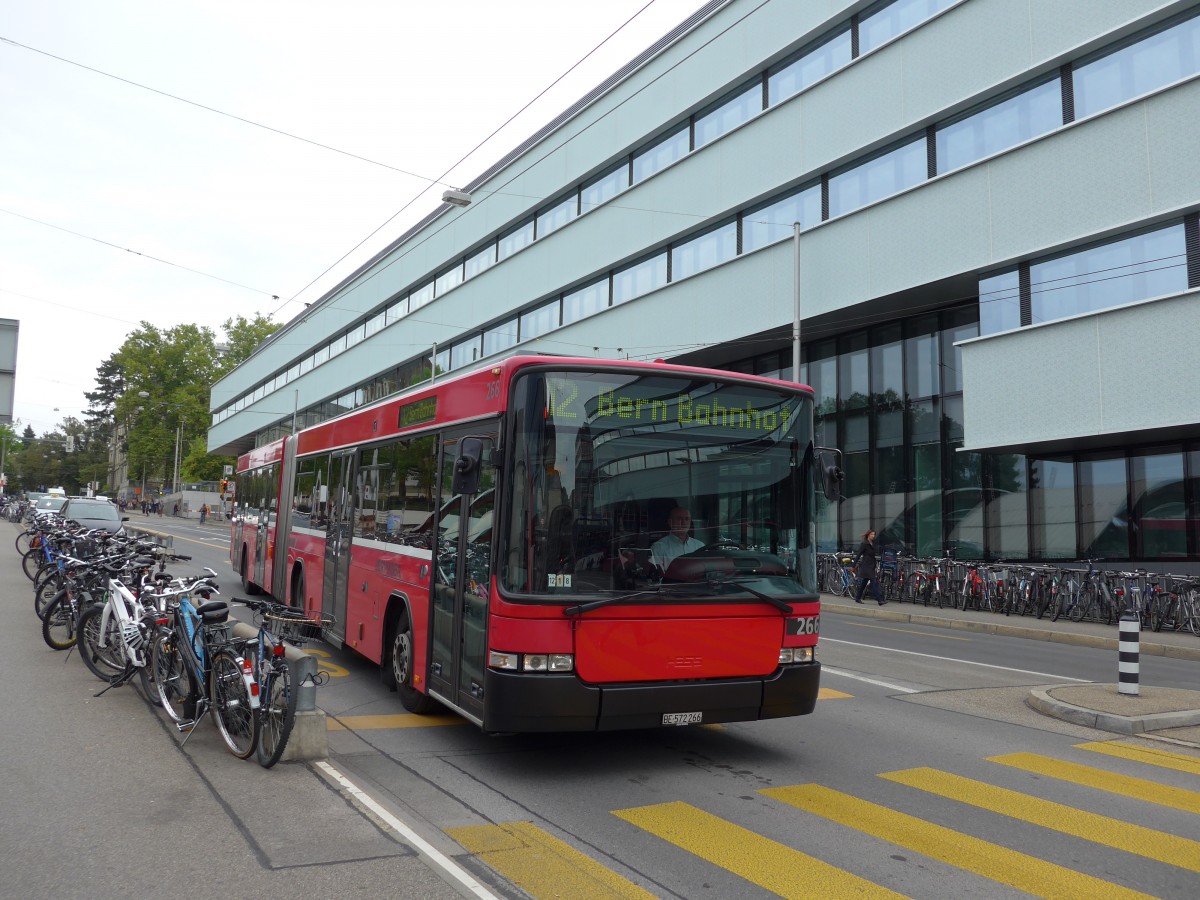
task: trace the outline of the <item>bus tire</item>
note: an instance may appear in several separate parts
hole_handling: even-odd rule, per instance
[[[438,705],[436,701],[412,686],[414,638],[407,609],[402,607],[391,632],[390,648],[386,662],[388,669],[386,681],[397,691],[401,705],[409,712],[420,715],[428,714],[436,709]]]
[[[257,595],[261,593],[261,588],[250,581],[249,576],[248,555],[247,548],[243,545],[241,553],[240,577],[242,589],[247,595],[252,596]]]

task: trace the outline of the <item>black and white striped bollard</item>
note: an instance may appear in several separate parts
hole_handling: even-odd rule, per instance
[[[1119,624],[1119,676],[1118,693],[1124,695],[1137,696],[1139,692],[1140,619],[1137,614],[1127,610],[1121,617]]]

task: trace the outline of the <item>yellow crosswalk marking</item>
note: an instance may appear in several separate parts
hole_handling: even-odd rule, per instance
[[[1037,774],[1148,802],[1191,813],[1200,814],[1200,793],[1069,762],[1061,761],[1031,753],[1016,753],[989,758],[989,761]]]
[[[956,775],[922,767],[884,774],[880,777],[924,791],[1090,841],[1200,873],[1200,842],[1158,831]]]
[[[1200,758],[1173,753],[1156,748],[1152,748],[1116,741],[1080,743],[1076,748],[1095,752],[1200,776]]]
[[[761,790],[764,795],[926,856],[1040,897],[1067,898],[1103,897],[1107,900],[1123,897],[1144,897],[1148,895],[1014,851],[820,785],[810,784]]]
[[[463,827],[447,829],[447,833],[483,861],[535,898],[628,898],[632,900],[650,900],[653,895],[529,822],[514,822],[496,825]]]
[[[466,724],[466,720],[454,715],[432,715],[424,716],[412,714],[394,714],[390,715],[379,715],[327,717],[327,731],[355,731],[425,727]]]
[[[893,898],[903,896],[862,878],[682,802],[667,803],[615,811],[614,815],[781,897],[808,900],[812,898]]]

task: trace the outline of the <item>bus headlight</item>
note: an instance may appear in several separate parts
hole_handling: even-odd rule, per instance
[[[560,673],[573,671],[573,654],[524,654],[496,651],[489,651],[488,664],[491,668],[532,673]]]
[[[505,653],[493,650],[489,652],[489,658],[488,663],[489,667],[493,668],[509,670],[517,670],[519,662],[519,654]]]

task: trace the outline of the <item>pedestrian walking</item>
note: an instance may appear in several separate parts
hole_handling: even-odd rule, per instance
[[[855,602],[861,604],[868,582],[879,606],[885,605],[888,601],[881,596],[878,585],[877,576],[877,566],[880,549],[876,539],[876,533],[874,529],[869,529],[863,535],[861,543],[856,554],[855,565],[858,581]]]

